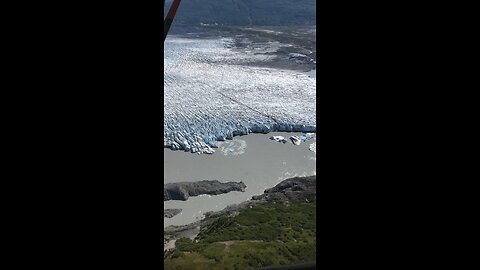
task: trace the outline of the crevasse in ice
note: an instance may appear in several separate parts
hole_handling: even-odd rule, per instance
[[[217,141],[231,139],[237,135],[245,135],[251,133],[266,133],[274,131],[299,132],[316,132],[315,85],[316,79],[297,72],[268,68],[254,67],[245,63],[265,59],[265,55],[248,55],[230,49],[232,40],[226,39],[188,39],[171,37],[165,44],[164,62],[164,146],[176,150],[205,153],[213,153]]]

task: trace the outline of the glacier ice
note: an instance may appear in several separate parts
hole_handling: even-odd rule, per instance
[[[290,139],[294,145],[298,145],[296,146],[300,145],[302,140],[301,140],[299,136],[291,136]]]
[[[275,141],[277,142],[281,142],[285,143],[288,141],[282,136],[273,136],[271,137],[270,138],[270,139]]]
[[[316,142],[313,143],[309,145],[309,150],[316,153]]]
[[[249,62],[265,59],[264,55],[248,55],[231,49],[232,39],[192,39],[173,37],[166,41],[164,55],[164,146],[176,150],[183,150],[195,153],[213,153],[217,147],[217,141],[229,140],[238,135],[246,135],[250,133],[267,133],[275,131],[316,133],[316,111],[315,107],[316,97],[316,78],[312,78],[307,75],[292,71],[244,65]]]

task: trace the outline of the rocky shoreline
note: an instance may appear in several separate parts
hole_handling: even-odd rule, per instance
[[[296,177],[287,179],[278,184],[274,187],[264,191],[264,194],[253,196],[252,199],[239,204],[231,205],[222,210],[213,212],[214,211],[206,212],[205,215],[205,219],[227,214],[231,214],[244,208],[259,204],[277,202],[281,202],[285,203],[292,202],[307,202],[316,200],[316,176],[310,176],[306,177]]]
[[[202,180],[204,181],[192,182],[185,182],[169,183],[164,185],[164,201],[175,200],[187,201],[190,196],[209,195],[217,195],[231,192],[232,191],[236,191],[245,192],[246,185],[242,182],[227,182],[223,183],[217,180]]]
[[[239,204],[234,204],[229,206],[222,210],[213,212],[213,211],[205,213],[205,219],[185,225],[179,226],[171,226],[164,228],[164,245],[179,237],[179,235],[190,235],[191,238],[195,238],[201,226],[208,224],[215,218],[225,215],[230,215],[235,214],[242,209],[253,206],[258,204],[273,203],[306,202],[312,202],[316,201],[316,175],[313,176],[289,178],[281,182],[272,188],[264,190],[264,194],[251,197],[252,199]]]
[[[280,183],[274,187],[269,189],[265,190],[264,194],[252,197],[252,200],[256,201],[273,202],[300,202],[307,201],[307,202],[316,200],[316,176],[310,176],[308,177],[296,177],[284,180]]]

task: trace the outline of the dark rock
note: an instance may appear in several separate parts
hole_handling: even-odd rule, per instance
[[[238,191],[245,192],[246,185],[242,182],[229,182],[223,183],[216,180],[203,180],[205,181],[193,182],[185,182],[171,183],[164,185],[164,201],[173,200],[180,200],[185,201],[191,196],[196,196],[204,194],[213,195],[217,195],[234,191]]]
[[[267,201],[271,202],[276,201],[312,201],[316,200],[316,176],[311,176],[307,177],[296,177],[285,180],[280,183],[274,187],[269,189],[265,190],[264,194],[252,197],[252,200]]]
[[[168,218],[172,218],[174,216],[178,214],[183,210],[181,209],[164,209],[164,217]]]

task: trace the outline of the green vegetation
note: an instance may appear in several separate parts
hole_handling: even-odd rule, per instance
[[[178,239],[176,243],[176,249],[172,252],[165,254],[164,263],[165,269],[246,269],[272,265],[284,265],[316,260],[316,203],[311,203],[293,203],[286,205],[279,203],[272,203],[260,205],[244,209],[236,216],[223,216],[213,219],[201,228],[200,233],[197,237],[198,241],[192,241],[187,238]]]

